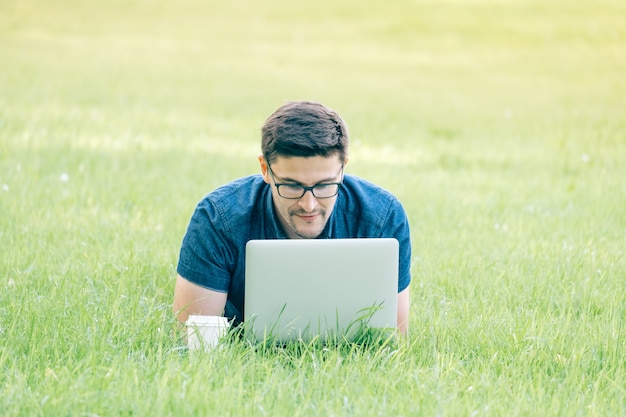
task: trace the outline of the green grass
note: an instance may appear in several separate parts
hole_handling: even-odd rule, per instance
[[[43,2],[4,0],[0,12],[0,409],[3,416],[207,415],[538,416],[626,416],[626,258],[626,54],[626,7],[618,0],[582,1],[497,0],[372,2],[130,1],[84,2],[73,0]],[[394,345],[293,346],[257,349],[235,341],[210,354],[187,354],[170,309],[179,246],[193,207],[204,194],[228,180],[257,171],[260,126],[267,115],[287,99],[319,99],[345,116],[353,136],[349,172],[367,177],[399,195],[412,223],[414,254],[410,338]]]

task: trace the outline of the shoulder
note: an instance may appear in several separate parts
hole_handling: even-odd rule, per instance
[[[217,188],[209,193],[199,202],[199,206],[211,205],[220,210],[239,209],[243,209],[248,210],[256,204],[260,195],[262,195],[266,188],[266,185],[261,175],[251,175],[233,181]]]
[[[348,230],[352,230],[354,235],[374,237],[393,235],[397,232],[398,226],[407,223],[405,211],[397,197],[381,187],[361,178],[354,176],[345,176],[344,183],[337,201],[337,219]]]
[[[368,208],[370,207],[378,209],[382,205],[388,206],[390,204],[398,203],[398,199],[390,192],[383,188],[369,181],[359,177],[351,175],[346,175],[344,178],[344,193],[348,204],[353,204],[357,203],[364,208]]]
[[[251,175],[233,181],[217,188],[205,196],[198,204],[196,210],[196,214],[216,224],[221,224],[227,229],[234,227],[239,223],[244,223],[249,222],[250,217],[264,202],[264,197],[268,191],[267,185],[264,181],[261,175]]]

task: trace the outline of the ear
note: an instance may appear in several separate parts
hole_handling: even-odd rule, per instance
[[[344,159],[343,166],[346,167],[344,166],[348,165],[350,157],[349,159],[349,156],[345,155],[347,156]]]
[[[259,153],[258,158],[259,162],[261,171],[261,175],[263,176],[264,180],[267,184],[271,184],[268,171],[268,164],[263,155]]]

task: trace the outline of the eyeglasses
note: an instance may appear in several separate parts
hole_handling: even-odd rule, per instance
[[[310,187],[295,183],[277,183],[271,168],[268,163],[268,169],[278,193],[280,197],[288,199],[301,199],[307,191],[311,191],[312,195],[316,198],[321,199],[325,199],[333,197],[337,195],[340,187],[343,183],[343,164],[338,174],[341,174],[341,182],[327,183],[320,183]]]

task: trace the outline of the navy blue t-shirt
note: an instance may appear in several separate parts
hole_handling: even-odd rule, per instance
[[[273,205],[270,185],[266,184],[261,175],[256,174],[236,180],[213,191],[199,202],[192,216],[181,247],[177,271],[179,275],[191,282],[207,289],[228,293],[225,315],[239,322],[243,318],[245,273],[245,248],[247,241],[255,239],[287,239]],[[355,176],[345,175],[333,211],[319,238],[396,238],[399,243],[399,263],[398,292],[407,288],[410,282],[411,247],[409,226],[406,214],[399,200],[386,190]]]

